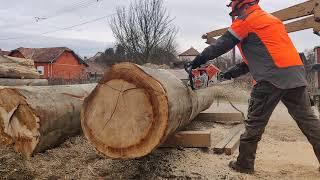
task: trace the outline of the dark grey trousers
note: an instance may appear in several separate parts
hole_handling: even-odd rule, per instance
[[[305,86],[286,90],[280,89],[267,82],[260,82],[255,85],[251,93],[251,98],[249,102],[248,114],[248,118],[245,122],[246,131],[241,137],[240,141],[239,154],[237,162],[241,167],[249,169],[254,169],[254,164],[258,142],[260,141],[263,133],[271,115],[279,101],[282,101],[287,108],[289,113],[296,122],[301,130],[312,145],[320,164],[320,121],[312,109],[308,92]]]

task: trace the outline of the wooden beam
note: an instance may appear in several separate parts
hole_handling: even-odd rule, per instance
[[[224,29],[220,29],[213,31],[212,31],[208,33],[207,34],[207,38],[205,39],[208,39],[214,37],[220,36],[224,34],[228,29],[229,28],[222,28]]]
[[[299,31],[313,28],[317,26],[317,24],[320,24],[320,23],[316,22],[314,18],[314,16],[311,16],[300,20],[289,23],[285,25],[288,33],[296,32]]]
[[[240,138],[244,131],[244,128],[240,130],[231,140],[225,147],[225,151],[224,149],[226,155],[231,155],[236,151],[240,144]]]
[[[271,14],[279,18],[280,20],[285,21],[286,21],[302,17],[307,16],[313,14],[313,11],[316,6],[318,6],[315,4],[320,3],[320,1],[318,0],[311,0],[304,2],[287,8],[277,11]]]
[[[231,141],[234,136],[244,128],[244,126],[245,125],[242,124],[238,125],[232,128],[228,134],[226,135],[224,139],[217,144],[215,145],[214,149],[213,149],[216,154],[220,154],[224,153],[225,148],[230,141]]]
[[[196,118],[195,120],[201,121],[205,121],[214,122],[225,124],[237,124],[241,123],[244,119],[241,113],[200,113]]]
[[[176,147],[195,148],[207,148],[211,147],[211,132],[209,131],[180,131],[169,137],[163,145],[160,146],[163,147]]]

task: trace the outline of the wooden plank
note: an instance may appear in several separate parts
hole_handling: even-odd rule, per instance
[[[162,144],[161,147],[176,147],[195,148],[206,148],[211,147],[211,132],[209,131],[182,131],[178,132],[168,138],[165,143]]]
[[[316,23],[313,16],[311,16],[300,20],[289,23],[285,25],[288,33],[304,30],[314,28],[316,26],[317,22]]]
[[[212,37],[215,37],[223,35],[228,29],[229,28],[224,28],[220,29],[217,30],[213,31],[212,31],[208,33],[207,34],[207,38],[205,39],[208,39]]]
[[[213,149],[216,154],[220,154],[224,153],[225,148],[226,146],[232,139],[236,134],[244,128],[244,125],[242,124],[240,124],[232,128],[228,134],[226,135],[224,139],[217,144],[215,145],[214,149]]]
[[[286,21],[302,17],[307,16],[313,14],[313,10],[316,6],[316,3],[319,3],[319,0],[311,0],[304,2],[287,8],[277,11],[271,14],[279,18],[280,20],[285,21]]]
[[[240,144],[240,137],[243,133],[244,132],[244,128],[242,128],[231,140],[225,147],[225,154],[227,155],[231,155],[236,151]]]
[[[196,118],[195,120],[201,121],[205,121],[214,122],[225,124],[237,124],[241,123],[244,119],[244,118],[241,113],[200,113]]]

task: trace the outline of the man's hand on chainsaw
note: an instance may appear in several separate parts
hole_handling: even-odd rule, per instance
[[[207,62],[207,59],[203,56],[199,55],[191,62],[189,62],[184,65],[185,70],[189,73],[193,70],[191,69],[194,69],[199,68],[199,67]]]
[[[184,66],[185,71],[189,74],[190,74],[193,68],[191,62],[187,62],[189,63],[185,63]]]
[[[224,72],[222,72],[218,73],[217,78],[218,82],[219,81],[231,80],[232,78],[236,78],[249,72],[249,69],[247,65],[245,65],[247,64],[243,62],[241,63],[240,63],[230,68]]]

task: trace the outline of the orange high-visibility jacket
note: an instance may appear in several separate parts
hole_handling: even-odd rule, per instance
[[[277,18],[267,13],[261,9],[259,5],[255,5],[247,8],[245,15],[237,18],[232,24],[228,31],[240,41],[238,46],[245,62],[246,62],[253,77],[257,82],[262,81],[267,81],[279,88],[283,89],[287,89],[299,87],[308,85],[307,84],[304,67],[299,55],[288,34],[283,23]]]

